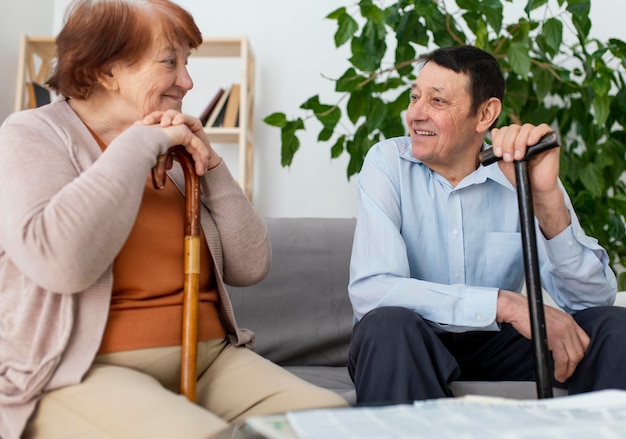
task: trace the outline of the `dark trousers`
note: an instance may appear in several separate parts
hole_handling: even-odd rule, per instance
[[[416,313],[401,307],[383,307],[370,311],[354,327],[349,354],[348,368],[356,389],[358,404],[365,405],[403,403],[452,395],[447,384],[455,380],[476,381],[534,381],[534,364],[531,341],[522,336],[509,324],[503,324],[498,332],[438,333]],[[555,386],[567,388],[570,394],[613,388],[626,390],[626,307],[597,307],[578,312],[573,317],[591,338],[591,343],[573,375],[564,383],[552,382]]]

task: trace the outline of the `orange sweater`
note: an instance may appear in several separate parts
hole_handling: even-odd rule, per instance
[[[113,284],[111,304],[107,323],[98,354],[128,350],[178,345],[182,342],[182,304],[184,277],[185,199],[169,178],[162,190],[154,189],[151,177],[147,180],[141,205],[133,229],[115,260],[113,268]],[[219,298],[209,250],[203,233],[201,237],[198,321],[198,341],[224,337],[226,333],[219,317],[217,305]],[[94,135],[103,150],[106,146]]]

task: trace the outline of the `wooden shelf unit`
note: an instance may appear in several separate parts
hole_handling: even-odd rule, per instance
[[[254,188],[252,179],[254,156],[253,129],[253,112],[255,77],[255,59],[246,35],[229,37],[205,37],[202,44],[192,53],[192,57],[223,58],[239,58],[241,66],[240,76],[233,81],[241,84],[241,91],[238,128],[204,128],[211,142],[218,143],[234,144],[238,145],[238,182],[251,202]],[[18,63],[18,71],[15,106],[15,112],[32,107],[28,97],[27,87],[30,82],[44,83],[49,75],[56,55],[55,37],[38,37],[22,35]]]

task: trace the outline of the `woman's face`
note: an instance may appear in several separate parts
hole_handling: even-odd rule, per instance
[[[116,114],[132,123],[155,111],[163,111],[171,109],[180,111],[182,106],[182,99],[194,85],[187,70],[187,61],[190,54],[190,48],[181,46],[173,46],[169,44],[155,44],[140,59],[131,64],[119,62],[111,68],[109,83],[111,87],[106,87],[116,103]]]

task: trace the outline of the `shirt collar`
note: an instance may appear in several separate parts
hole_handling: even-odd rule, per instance
[[[487,166],[480,165],[476,170],[464,178],[454,189],[460,189],[471,185],[484,183],[488,179],[489,179],[511,190],[516,190],[513,186],[502,172],[497,164],[495,162],[494,164]],[[404,143],[402,148],[399,149],[400,158],[426,166],[421,161],[415,158],[412,154],[411,144],[410,141]],[[482,150],[489,148],[491,146],[483,142]]]

